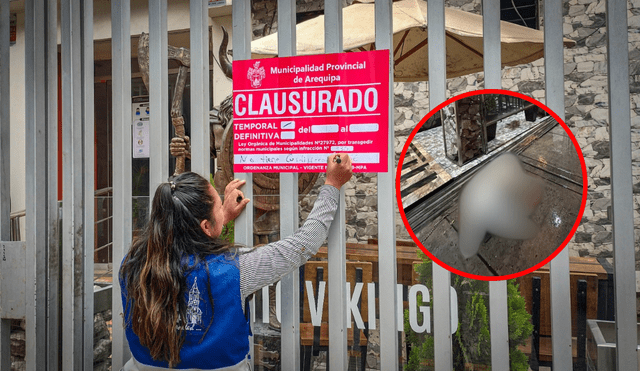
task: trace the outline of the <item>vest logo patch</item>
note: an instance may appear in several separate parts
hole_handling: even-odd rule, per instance
[[[187,309],[186,314],[187,320],[187,324],[184,330],[193,331],[195,328],[195,326],[202,326],[202,311],[199,306],[200,300],[200,292],[197,285],[197,278],[196,276],[194,282],[189,292],[189,297]]]

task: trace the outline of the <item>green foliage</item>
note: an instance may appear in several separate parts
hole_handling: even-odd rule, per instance
[[[459,315],[458,329],[453,336],[453,349],[454,369],[459,370],[464,370],[466,364],[489,365],[491,358],[488,299],[489,285],[487,281],[474,280],[452,274],[451,283],[458,295]],[[530,315],[525,308],[525,300],[520,294],[515,280],[507,281],[510,366],[511,371],[528,371],[528,359],[517,347],[522,344],[530,337],[533,329],[530,319]],[[412,347],[406,370],[433,370],[434,342],[433,334],[427,333],[417,334],[410,329],[407,309],[405,313],[405,322],[404,327],[407,341]],[[420,251],[419,255],[424,262],[415,268],[420,277],[421,282],[432,292],[433,285],[432,278],[432,261]],[[418,297],[418,303],[422,303],[422,298]],[[422,322],[420,314],[417,321]],[[432,306],[434,303],[424,303]]]
[[[525,304],[525,299],[520,294],[517,283],[513,280],[509,280],[507,285],[509,317],[508,319],[509,323],[510,367],[512,371],[528,371],[528,360],[525,354],[518,349],[518,345],[524,345],[526,340],[531,336],[533,330],[533,326],[531,322],[531,315],[526,311]]]
[[[223,227],[223,228],[220,236],[218,237],[226,241],[230,244],[234,244],[234,222],[233,220],[229,222]]]

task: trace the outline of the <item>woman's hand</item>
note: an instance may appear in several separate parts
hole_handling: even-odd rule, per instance
[[[328,157],[325,185],[331,185],[339,189],[346,183],[349,181],[352,175],[352,165],[350,157],[344,153],[338,153],[340,154],[335,154]]]
[[[235,179],[228,183],[225,189],[223,207],[224,218],[225,218],[223,225],[236,218],[250,201],[248,198],[244,198],[244,194],[238,189],[247,182],[244,180]]]
[[[185,136],[184,139],[180,137],[176,137],[172,138],[170,145],[170,154],[176,157],[180,157],[184,155],[190,159],[190,138],[187,136]]]

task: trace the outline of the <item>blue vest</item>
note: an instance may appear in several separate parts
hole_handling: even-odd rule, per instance
[[[185,331],[186,330],[185,340],[180,351],[180,363],[174,367],[178,369],[214,369],[236,365],[244,359],[249,352],[249,337],[251,333],[250,326],[242,309],[242,300],[240,290],[240,276],[238,258],[230,258],[225,255],[210,255],[186,275],[187,289],[184,299],[187,307]],[[141,345],[138,336],[131,330],[130,306],[126,306],[127,294],[125,284],[121,277],[122,299],[124,308],[125,332],[133,358],[142,364],[167,368],[169,362],[153,360],[147,347]],[[209,291],[213,300],[213,309],[209,297]],[[188,260],[193,263],[193,256]]]

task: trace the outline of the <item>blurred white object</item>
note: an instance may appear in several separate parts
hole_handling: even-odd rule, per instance
[[[479,247],[487,232],[502,237],[512,239],[528,239],[534,237],[537,233],[539,228],[530,218],[541,199],[544,189],[544,182],[526,173],[518,157],[512,153],[505,153],[484,166],[464,187],[461,192],[459,208],[460,212],[459,247],[462,254],[465,258],[469,258],[477,254]]]

